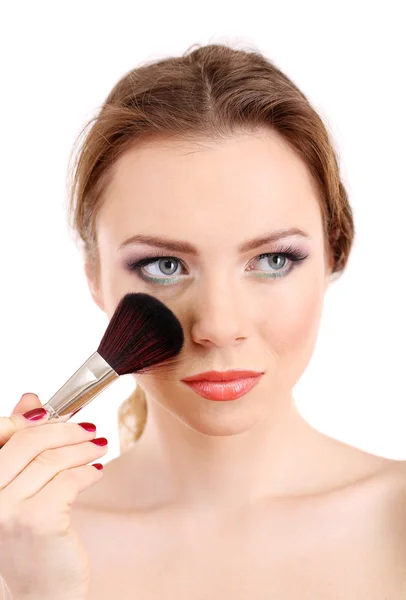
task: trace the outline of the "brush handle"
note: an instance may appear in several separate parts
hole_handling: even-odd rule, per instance
[[[43,407],[49,414],[53,418],[58,419],[65,416],[71,417],[82,408],[89,403],[103,390],[116,380],[119,376],[97,351],[86,360],[86,361]]]

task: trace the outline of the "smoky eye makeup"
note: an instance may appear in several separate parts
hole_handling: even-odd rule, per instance
[[[140,257],[130,257],[124,260],[124,268],[128,271],[135,274],[144,281],[151,284],[168,285],[177,283],[184,278],[185,273],[179,271],[179,267],[185,268],[182,260],[174,256],[169,255],[160,249],[159,251],[151,252]],[[299,246],[292,245],[280,245],[271,252],[261,254],[250,260],[248,271],[254,277],[272,279],[285,277],[302,262],[303,262],[309,257],[309,253]],[[147,273],[144,268],[156,263],[159,271],[155,274]],[[262,271],[255,269],[253,265],[258,261],[262,262],[262,265],[271,269]],[[169,273],[162,272],[161,268],[169,271]],[[282,258],[282,266],[280,263]]]
[[[179,265],[183,265],[183,261],[177,257],[169,255],[163,251],[156,251],[136,259],[129,258],[124,261],[124,266],[127,271],[134,273],[144,281],[148,283],[157,283],[163,285],[168,285],[181,280],[179,272],[177,278],[174,273],[166,274],[163,272],[159,273],[159,276],[155,276],[144,272],[144,267],[156,263],[171,271],[171,265],[175,265],[175,271],[178,271]]]

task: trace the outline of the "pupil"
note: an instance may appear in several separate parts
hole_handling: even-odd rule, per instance
[[[168,259],[165,259],[161,261],[163,264],[163,270],[168,269],[166,270],[171,271],[171,265],[173,265],[176,263],[172,260]],[[166,272],[165,274],[174,274],[170,272],[168,272],[170,273]],[[176,268],[175,269],[176,271]],[[173,272],[173,269],[172,270]]]
[[[278,267],[282,267],[283,265],[284,264],[280,264],[281,259],[283,262],[284,258],[282,255],[275,255],[271,257],[271,261],[274,263],[270,266]]]

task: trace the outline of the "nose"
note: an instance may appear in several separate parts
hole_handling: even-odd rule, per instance
[[[207,347],[230,347],[239,344],[249,336],[249,307],[245,305],[244,297],[241,290],[237,291],[233,285],[214,285],[206,286],[204,290],[200,286],[200,290],[196,295],[193,302],[192,315],[191,338],[195,343]]]

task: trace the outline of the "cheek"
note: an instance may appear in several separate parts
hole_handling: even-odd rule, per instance
[[[280,296],[273,301],[273,317],[269,318],[266,325],[267,341],[270,348],[280,358],[287,357],[292,360],[296,355],[298,360],[307,360],[313,350],[317,337],[322,312],[324,297],[323,282],[318,278],[312,281],[307,280],[305,284],[301,283],[294,289],[286,287],[286,294],[282,292]]]

